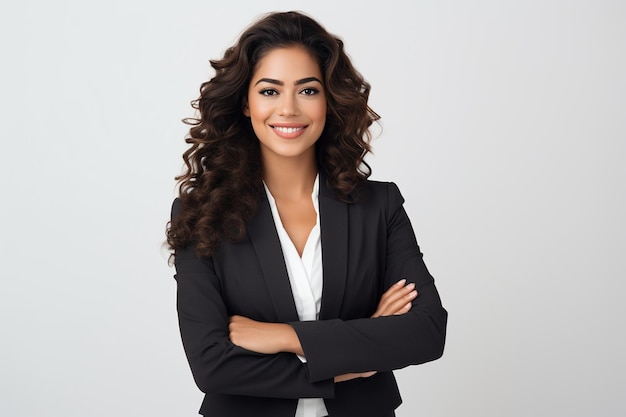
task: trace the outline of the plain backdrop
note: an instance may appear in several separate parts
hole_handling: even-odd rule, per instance
[[[208,60],[218,58],[248,24],[267,11],[298,9],[311,15],[344,40],[354,63],[372,85],[371,106],[382,115],[370,160],[374,179],[395,181],[400,187],[426,261],[436,281],[449,316],[447,347],[442,360],[396,372],[405,403],[398,409],[398,417],[613,416],[626,415],[626,327],[624,255],[626,248],[626,3],[618,0],[444,1],[132,1],[27,0],[0,5],[0,168],[1,172],[0,415],[14,417],[195,416],[203,396],[194,385],[180,342],[175,311],[175,284],[162,243],[188,129],[180,120],[193,115],[189,102],[197,97],[200,84],[212,75]]]

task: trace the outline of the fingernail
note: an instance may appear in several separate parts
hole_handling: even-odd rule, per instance
[[[407,288],[410,289],[414,289],[415,287],[415,283],[411,283],[407,285]]]
[[[404,284],[406,281],[406,279],[403,279],[399,280],[396,284],[400,286],[404,285]]]

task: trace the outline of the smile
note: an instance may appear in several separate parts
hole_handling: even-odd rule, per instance
[[[304,127],[287,127],[273,126],[274,129],[282,133],[292,134],[293,133],[300,131],[304,129]]]
[[[281,137],[287,139],[292,139],[300,136],[305,130],[307,126],[306,125],[298,126],[280,126],[270,125],[276,134]]]

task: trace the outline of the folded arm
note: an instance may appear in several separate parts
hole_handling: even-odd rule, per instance
[[[441,357],[444,348],[447,313],[442,305],[432,277],[425,266],[408,217],[402,206],[403,199],[395,185],[390,183],[387,202],[387,226],[384,287],[389,288],[382,297],[372,318],[348,320],[339,319],[291,322],[290,326],[262,323],[258,324],[236,316],[231,322],[231,340],[249,349],[261,352],[291,352],[306,356],[311,381],[320,381],[348,374],[359,374],[375,371],[388,371],[430,361]],[[277,332],[275,337],[262,337],[260,329]],[[401,284],[396,280],[405,279]]]
[[[259,353],[268,354],[275,354],[283,352],[292,353],[303,356],[304,352],[297,334],[291,325],[283,323],[273,323],[261,322],[237,315],[230,318],[229,331],[229,337],[232,343],[245,349]],[[372,317],[377,317],[406,314],[410,309],[412,300],[418,296],[413,283],[406,284],[405,279],[399,281],[387,290],[381,298],[376,311]],[[351,373],[333,376],[336,383],[359,377],[367,377],[373,375],[376,371],[367,371],[369,372]]]
[[[176,277],[178,286],[177,301],[179,323],[183,344],[196,384],[204,393],[222,393],[265,397],[286,398],[320,397],[331,398],[334,394],[332,377],[324,381],[310,382],[308,367],[291,353],[282,353],[267,355],[251,351],[235,345],[229,339],[229,319],[226,307],[221,296],[219,285],[211,260],[197,258],[193,249],[177,250],[175,259],[177,271]]]
[[[433,279],[425,265],[408,217],[402,205],[404,201],[395,184],[390,184],[388,188],[386,226],[384,287],[389,287],[401,277],[414,284],[419,296],[413,299],[411,309],[405,314],[363,319],[298,322],[292,323],[308,362],[311,381],[318,381],[346,372],[359,372],[371,370],[388,371],[435,360],[443,354],[446,333],[447,313],[443,307]],[[323,341],[333,341],[331,350]]]

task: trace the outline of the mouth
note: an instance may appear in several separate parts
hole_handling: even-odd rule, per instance
[[[270,126],[278,136],[285,138],[294,138],[299,136],[303,133],[307,126],[308,125],[293,125],[289,126],[283,125],[270,125]]]
[[[296,127],[298,128],[291,127],[287,127],[273,126],[274,129],[280,132],[285,133],[294,133],[303,129],[305,128],[303,127]]]

